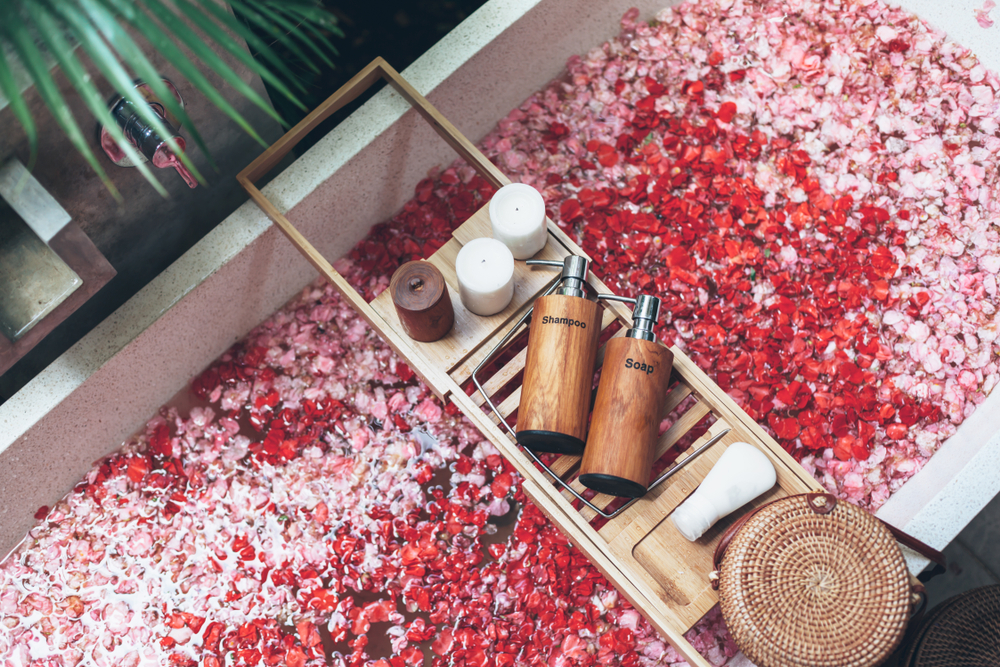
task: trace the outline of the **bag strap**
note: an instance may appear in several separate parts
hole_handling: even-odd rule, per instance
[[[934,549],[928,545],[909,534],[897,528],[886,522],[879,519],[882,523],[890,532],[896,540],[905,546],[918,553],[944,568],[946,565],[945,556],[939,551]]]
[[[713,556],[713,571],[710,575],[711,584],[713,589],[717,590],[719,586],[719,578],[718,573],[726,551],[736,534],[748,520],[761,510],[775,503],[789,498],[785,497],[767,503],[758,507],[743,515],[726,530],[716,547]],[[875,517],[879,521],[885,526],[897,541],[945,568],[945,560],[943,554],[909,534]],[[800,495],[805,497],[811,509],[819,514],[828,514],[835,508],[837,501],[836,497],[827,493],[809,493]]]

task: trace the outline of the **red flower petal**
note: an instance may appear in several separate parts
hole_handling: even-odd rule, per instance
[[[727,123],[731,122],[736,113],[737,109],[735,103],[731,102],[726,102],[721,105],[716,115],[719,119]]]

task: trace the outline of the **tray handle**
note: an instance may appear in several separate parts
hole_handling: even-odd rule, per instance
[[[498,188],[512,182],[493,164],[393,68],[379,56],[268,148],[237,175],[237,180],[255,203],[314,268],[331,283],[370,325],[382,334],[388,344],[403,358],[411,359],[410,343],[397,333],[388,329],[375,312],[312,244],[263,193],[255,183],[277,165],[307,134],[323,121],[359,96],[381,78],[390,84],[433,128],[441,137],[485,179]],[[444,398],[450,390],[446,383],[418,366],[413,369],[438,397]],[[548,227],[558,235],[562,232],[550,223]]]
[[[477,172],[497,188],[510,183],[510,179],[486,158],[484,154],[462,134],[392,67],[382,57],[377,57],[369,64],[266,150],[238,174],[237,179],[257,203],[262,204],[254,192],[259,193],[254,183],[267,173],[313,129],[327,118],[354,100],[380,79],[384,80],[404,98],[462,158],[475,168]]]

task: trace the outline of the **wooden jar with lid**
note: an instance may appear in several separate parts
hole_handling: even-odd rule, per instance
[[[444,278],[439,270],[431,263],[424,261],[411,261],[401,266],[393,275],[389,287],[390,293],[404,332],[412,339],[423,342],[432,342],[443,338],[451,329],[454,323],[454,311]]]

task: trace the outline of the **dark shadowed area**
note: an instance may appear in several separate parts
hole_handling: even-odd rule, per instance
[[[112,280],[0,377],[0,403],[4,402],[181,256],[247,199],[235,181],[235,174],[264,150],[209,105],[202,106],[195,95],[184,95],[191,114],[208,143],[221,170],[214,174],[199,153],[192,156],[209,179],[209,186],[188,190],[174,173],[159,175],[172,197],[164,201],[133,170],[104,165],[126,199],[125,206],[117,207],[92,172],[58,132],[46,111],[38,110],[39,125],[46,136],[34,175],[64,207],[118,273]],[[366,2],[325,1],[326,7],[337,16],[343,37],[330,36],[338,52],[332,69],[319,63],[319,73],[313,71],[291,52],[281,56],[308,89],[303,101],[310,110],[317,106],[378,55],[402,71],[480,6],[485,0],[377,0]],[[11,118],[0,137],[0,158],[14,155],[26,163],[28,150],[21,130]],[[301,154],[380,88],[376,88],[323,124],[298,146]],[[245,105],[236,104],[269,143],[282,135],[282,129]],[[298,122],[305,114],[268,89],[272,103],[291,126]],[[179,76],[164,69],[184,94],[191,88]],[[88,116],[80,104],[73,109],[80,121]],[[10,108],[0,111],[0,121],[9,118]],[[66,82],[57,76],[57,80],[69,92]]]

